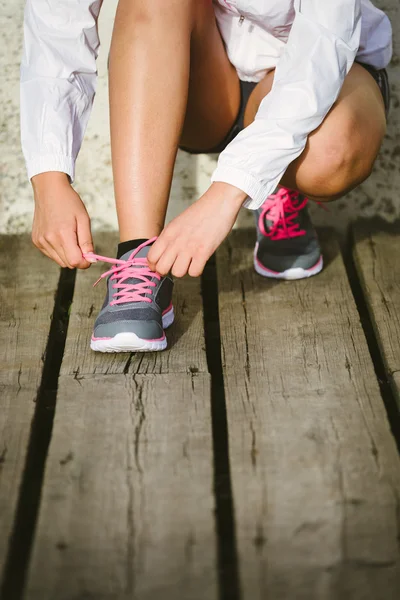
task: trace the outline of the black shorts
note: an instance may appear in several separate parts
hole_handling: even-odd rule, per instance
[[[208,150],[200,150],[192,149],[180,146],[181,149],[191,154],[205,154],[218,153],[222,152],[225,148],[244,128],[244,114],[251,93],[257,84],[256,82],[248,82],[240,81],[241,97],[239,112],[235,122],[223,141],[213,148]],[[359,62],[359,64],[367,70],[376,81],[381,91],[385,107],[387,117],[389,112],[391,96],[388,76],[386,69],[378,70],[371,66],[364,63]]]

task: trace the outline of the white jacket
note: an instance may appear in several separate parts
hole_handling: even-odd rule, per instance
[[[277,185],[289,164],[301,154],[309,134],[319,126],[337,98],[345,77],[356,59],[382,69],[389,63],[392,51],[391,28],[388,18],[368,0],[213,0],[218,23],[230,59],[242,80],[260,81],[270,69],[276,68],[273,88],[261,104],[254,122],[237,136],[220,155],[212,180],[227,182],[245,191],[249,197],[245,204],[250,209],[258,208]],[[74,180],[74,167],[91,110],[96,88],[96,61],[99,44],[97,21],[103,0],[27,0],[24,25],[24,49],[21,67],[21,127],[22,145],[29,177],[47,171],[63,171]]]

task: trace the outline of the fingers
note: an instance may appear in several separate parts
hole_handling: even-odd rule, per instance
[[[90,262],[83,258],[81,249],[78,244],[77,235],[73,229],[62,231],[58,233],[51,232],[42,236],[38,239],[33,239],[34,244],[47,256],[53,260],[62,267],[66,267],[71,269],[78,268],[84,269],[90,267]],[[87,244],[86,247],[93,249],[92,245]]]
[[[147,258],[150,268],[161,275],[165,276],[170,272],[178,254],[177,248],[174,244],[170,242],[168,236],[164,234],[162,234],[153,245],[150,250]]]
[[[174,277],[183,277],[187,274],[193,277],[197,277],[201,275],[204,269],[205,264],[208,257],[204,252],[195,252],[188,249],[183,251],[178,249],[174,242],[159,244],[154,253],[154,256],[148,255],[148,260],[150,269],[164,276],[171,272]]]
[[[155,271],[164,276],[171,272],[174,277],[181,278],[188,274],[192,277],[197,277],[202,274],[207,260],[206,256],[201,254],[197,255],[196,253],[169,251],[167,250],[165,254],[163,254],[158,262]]]
[[[34,241],[34,245],[45,255],[49,258],[56,262],[59,266],[64,268],[67,266],[65,261],[54,249],[46,240],[44,237]]]
[[[171,270],[173,276],[179,278],[184,277],[188,273],[192,258],[189,253],[183,253],[178,255],[173,265]]]
[[[159,260],[157,261],[155,271],[163,276],[167,275],[171,270],[177,257],[177,250],[173,247],[167,247],[163,254],[161,256]]]
[[[89,267],[90,263],[84,258],[75,233],[71,231],[69,234],[65,234],[62,241],[62,247],[63,255],[68,267],[72,269],[74,268],[85,269]]]
[[[203,257],[199,256],[201,257],[194,257],[191,261],[191,263],[189,267],[188,272],[191,277],[199,277],[203,272],[207,259]]]
[[[165,250],[167,246],[167,239],[165,233],[165,229],[153,244],[150,249],[148,254],[147,259],[149,266],[152,271],[157,271],[156,267],[158,261]]]
[[[204,247],[200,242],[197,244],[191,244],[189,240],[183,239],[178,235],[174,235],[172,230],[168,226],[153,244],[147,257],[150,269],[164,276],[171,272],[174,277],[183,277],[187,274],[196,277],[201,275],[208,257],[207,253]]]
[[[79,196],[70,185],[62,185],[58,190],[54,191],[52,183],[50,192],[46,186],[42,189],[35,192],[35,209],[32,233],[33,243],[45,254],[54,260],[61,266],[72,269],[76,268],[87,269],[91,263],[83,257],[83,253],[93,252],[93,245],[89,217],[85,207]],[[60,200],[55,207],[54,198],[59,195]]]
[[[89,218],[85,219],[79,219],[77,222],[77,233],[78,243],[81,251],[81,255],[85,253],[89,253],[94,251],[93,243]],[[86,259],[81,256],[81,261],[78,267],[84,269],[88,268],[92,262],[96,262],[96,260],[91,261],[90,259]]]

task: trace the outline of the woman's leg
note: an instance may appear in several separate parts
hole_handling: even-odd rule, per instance
[[[378,153],[386,131],[386,121],[384,104],[380,90],[374,79],[362,66],[355,64],[347,76],[338,99],[323,122],[309,137],[304,151],[288,168],[281,181],[281,185],[298,190],[310,197],[328,201],[338,198],[358,185],[369,176]],[[262,99],[271,89],[273,81],[273,74],[268,74],[266,78],[257,85],[250,98],[245,113],[245,126],[252,122]]]
[[[121,241],[138,238],[148,238],[158,235],[163,227],[178,144],[180,140],[190,145],[194,139],[198,148],[212,147],[224,138],[235,120],[239,109],[240,99],[239,81],[235,70],[228,60],[215,20],[214,11],[210,0],[170,0],[166,2],[155,0],[119,0],[110,53],[110,103],[112,158],[116,201]]]

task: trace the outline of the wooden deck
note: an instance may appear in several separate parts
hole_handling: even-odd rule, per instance
[[[391,600],[400,597],[400,464],[399,460],[400,354],[400,227],[385,229],[365,224],[356,227],[343,253],[332,231],[321,231],[326,267],[319,276],[300,282],[265,281],[252,270],[253,231],[235,230],[208,266],[201,280],[177,280],[174,299],[177,321],[168,333],[169,349],[161,354],[101,355],[87,348],[93,321],[103,299],[104,287],[91,285],[104,266],[95,264],[89,272],[63,272],[33,249],[27,236],[2,237],[0,242],[1,314],[0,385],[0,599],[4,600]],[[110,234],[96,235],[98,253],[112,254],[116,239]]]

